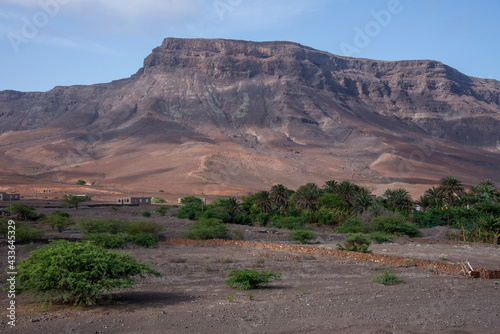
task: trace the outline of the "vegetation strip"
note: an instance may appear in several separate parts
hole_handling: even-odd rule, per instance
[[[311,254],[326,255],[341,258],[347,258],[357,260],[375,262],[389,264],[401,267],[404,266],[404,261],[409,259],[404,257],[380,254],[371,254],[347,251],[329,249],[307,246],[289,245],[263,242],[224,240],[220,239],[204,240],[195,240],[171,238],[165,238],[166,242],[183,245],[204,246],[226,246],[255,247],[275,250],[282,250],[294,252],[298,252]],[[450,274],[464,275],[460,265],[447,264],[435,261],[409,258],[417,267],[427,268],[430,266],[434,267],[436,270]],[[481,278],[488,279],[500,279],[500,270],[490,270],[477,268]]]

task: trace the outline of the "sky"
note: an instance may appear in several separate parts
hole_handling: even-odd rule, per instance
[[[500,39],[499,0],[336,0],[199,0],[0,0],[0,90],[47,91],[56,86],[103,83],[131,76],[141,68],[145,57],[167,37],[190,38],[220,38],[259,41],[291,41],[339,55],[384,60],[429,59],[440,61],[470,76],[500,80]]]

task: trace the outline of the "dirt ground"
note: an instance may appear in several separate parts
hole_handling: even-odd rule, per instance
[[[130,247],[120,251],[130,253],[142,262],[151,262],[163,277],[138,279],[134,290],[117,292],[103,297],[98,306],[90,307],[76,307],[56,304],[45,310],[32,303],[28,295],[17,295],[16,327],[7,326],[6,310],[1,312],[0,332],[11,333],[266,333],[437,333],[455,334],[476,333],[498,333],[500,329],[500,282],[494,280],[472,279],[441,274],[415,267],[403,268],[336,258],[324,255],[311,255],[263,249],[222,246],[187,246],[161,242],[157,248],[144,248]],[[491,246],[472,244],[428,244],[401,240],[393,244],[372,245],[373,253],[390,254],[455,263],[465,258],[477,266],[492,269],[500,269],[500,248]],[[154,220],[164,225],[164,237],[179,237],[191,223],[171,216],[144,218],[139,214],[146,208],[119,208],[117,212],[104,207],[65,210],[75,217],[119,217],[138,220]],[[241,291],[226,288],[225,281],[229,270],[241,268],[269,269],[282,274],[282,279],[261,290]],[[230,227],[244,231],[244,239],[288,243],[285,230],[240,226]],[[407,283],[398,285],[383,285],[371,282],[369,278],[384,271],[395,273]],[[343,237],[317,229],[319,243],[311,247],[335,248],[335,241],[341,241]],[[28,255],[30,250],[40,245],[18,245],[17,260]],[[2,293],[0,300],[1,309],[5,310],[8,304],[7,294]],[[62,233],[66,236],[77,236],[77,230],[71,229]],[[1,254],[7,254],[7,247],[2,245]],[[2,256],[2,267],[6,267],[6,256]],[[5,282],[6,274],[1,272],[0,279]],[[39,209],[39,212],[49,212],[54,209]]]

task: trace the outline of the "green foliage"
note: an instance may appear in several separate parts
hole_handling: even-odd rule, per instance
[[[39,239],[43,237],[45,233],[44,231],[34,227],[29,226],[28,223],[20,222],[16,222],[15,227],[15,237],[16,242],[27,242],[33,240]],[[0,219],[0,233],[4,238],[8,238],[8,219]]]
[[[154,204],[159,204],[167,202],[163,199],[163,198],[155,196],[153,198],[152,196],[151,202]]]
[[[272,225],[273,227],[282,228],[287,228],[291,230],[300,229],[304,227],[304,226],[307,222],[307,220],[302,217],[285,217],[279,216],[277,217],[273,217],[272,220]]]
[[[226,280],[227,287],[234,288],[240,290],[261,289],[268,283],[272,280],[279,280],[281,277],[281,273],[272,273],[269,269],[261,272],[254,270],[243,268],[245,269],[233,270],[228,273],[230,278]]]
[[[164,193],[164,190],[163,189],[159,189],[158,192],[163,193]]]
[[[79,221],[80,231],[82,234],[101,233],[111,233],[109,234],[125,233],[131,223],[129,221],[122,219],[107,219],[99,218],[97,219],[87,219]]]
[[[251,219],[248,215],[244,214],[239,214],[234,217],[234,224],[251,226],[253,224]]]
[[[44,218],[44,223],[52,227],[52,229],[57,228],[58,231],[61,232],[67,227],[75,224],[75,222],[69,218],[71,216],[70,215],[64,212],[56,210],[56,211],[51,212],[48,216]]]
[[[116,290],[133,288],[135,281],[135,276],[143,277],[147,275],[162,276],[158,272],[150,268],[150,265],[139,264],[136,259],[128,254],[112,252],[91,244],[73,243],[66,241],[57,241],[31,252],[29,257],[20,261],[17,267],[17,293],[33,293],[40,303],[50,301],[54,297],[61,298],[63,302],[74,301],[74,305],[86,304],[91,305],[96,303],[98,297],[103,293]]]
[[[309,230],[299,229],[297,230],[292,231],[289,233],[289,237],[291,240],[298,241],[302,244],[307,244],[316,237],[314,233],[315,232],[313,232]]]
[[[340,226],[336,228],[336,232],[339,233],[368,233],[373,231],[373,229],[367,224],[362,221],[358,218],[349,218]]]
[[[257,213],[259,214],[255,215],[255,221],[259,222],[259,225],[262,226],[266,226],[268,223],[270,219],[270,215],[266,213]]]
[[[113,205],[114,206],[110,206],[109,209],[113,211],[118,211],[118,207]]]
[[[420,233],[417,227],[412,224],[407,222],[402,218],[382,216],[379,216],[372,219],[372,226],[375,230],[387,233],[394,234],[401,234],[406,235],[410,237],[419,237]]]
[[[36,208],[34,206],[28,205],[24,203],[14,203],[10,205],[9,210],[12,215],[16,215],[18,220],[29,220],[34,221],[38,219],[39,219],[39,216],[36,212]]]
[[[85,240],[95,245],[108,249],[122,248],[132,240],[129,235],[122,233],[115,234],[103,233],[91,233],[85,235]]]
[[[180,208],[178,211],[177,217],[181,219],[188,219],[193,220],[195,219],[197,215],[202,213],[203,204],[200,199],[200,201],[199,202],[195,201],[191,202],[189,202]]]
[[[374,242],[381,244],[381,243],[392,242],[394,241],[396,237],[394,235],[382,232],[375,232],[367,234],[368,238]]]
[[[348,233],[346,237],[346,241],[343,247],[340,243],[337,243],[337,250],[343,250],[352,251],[364,253],[373,253],[368,250],[371,244],[370,240],[365,234],[359,233]]]
[[[159,224],[155,222],[143,221],[133,221],[128,224],[126,229],[126,233],[133,235],[141,233],[147,233],[155,235],[159,233],[163,228]]]
[[[230,230],[222,223],[220,219],[212,218],[201,218],[200,220],[195,222],[190,228],[190,232],[185,233],[183,237],[190,239],[208,240],[209,239],[219,239],[226,238]]]
[[[64,204],[70,207],[75,207],[75,209],[78,209],[79,205],[83,202],[88,201],[88,198],[84,196],[66,195],[65,196],[64,194],[63,199]]]
[[[386,271],[384,272],[376,275],[371,278],[372,283],[373,282],[382,284],[387,285],[401,284],[406,283],[395,274]]]
[[[182,198],[181,198],[180,202],[184,205],[197,204],[195,205],[201,206],[203,203],[202,199],[198,197],[194,196],[186,196]]]
[[[86,181],[82,180],[78,180],[74,183],[77,185],[86,185]]]
[[[141,217],[142,216],[146,218],[151,217],[151,213],[148,211],[144,211],[141,213]]]
[[[168,211],[170,210],[170,206],[164,205],[160,205],[162,206],[157,207],[154,211],[160,215],[163,216],[165,216]]]
[[[142,232],[135,234],[130,237],[132,243],[138,246],[145,247],[151,247],[155,246],[159,243],[159,239],[156,235],[149,233]]]

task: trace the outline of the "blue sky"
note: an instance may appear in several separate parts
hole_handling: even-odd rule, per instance
[[[192,38],[222,38],[260,41],[281,40],[292,41],[336,54],[383,60],[430,59],[441,61],[468,75],[500,80],[499,52],[500,14],[500,0],[307,0],[122,0],[0,0],[0,90],[10,89],[24,91],[47,91],[56,86],[100,83],[128,77],[140,68],[145,57],[167,37]]]

